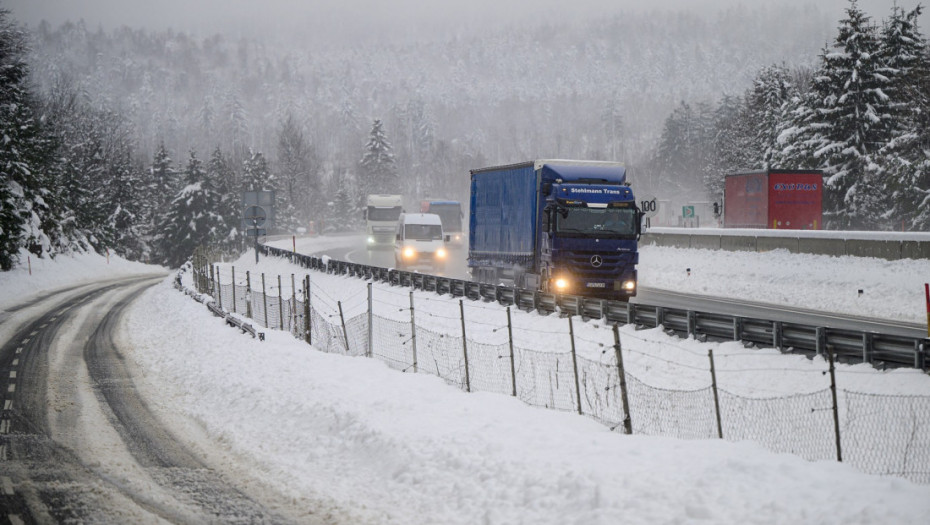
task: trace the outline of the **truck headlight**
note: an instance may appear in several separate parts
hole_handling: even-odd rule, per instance
[[[632,291],[635,290],[636,286],[636,282],[632,280],[628,280],[623,283],[623,289],[628,291]]]
[[[403,252],[403,256],[406,258],[412,258],[416,256],[416,250],[412,247],[409,246],[404,248]]]
[[[438,248],[435,253],[436,258],[439,259],[445,259],[447,255],[446,249],[442,248]]]
[[[558,291],[563,291],[567,289],[569,284],[568,280],[562,277],[559,277],[555,279],[555,286]]]

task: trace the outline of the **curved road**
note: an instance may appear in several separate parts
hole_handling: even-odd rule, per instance
[[[211,466],[200,448],[178,440],[134,387],[132,365],[121,346],[120,319],[134,298],[144,290],[164,279],[164,275],[147,275],[60,290],[0,312],[0,403],[0,523],[50,523],[73,522],[120,523],[271,523],[306,522],[306,512],[279,504],[272,509],[240,487],[257,487],[255,480],[242,479],[242,473],[223,472]],[[264,493],[265,501],[280,501]]]

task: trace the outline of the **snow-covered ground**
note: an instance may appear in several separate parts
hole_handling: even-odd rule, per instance
[[[216,442],[226,461],[252,465],[254,475],[297,502],[330,501],[334,523],[560,523],[835,523],[840,524],[925,523],[930,511],[930,487],[891,477],[870,476],[835,461],[810,462],[792,455],[771,453],[755,443],[621,435],[590,419],[570,413],[532,408],[507,395],[465,392],[429,374],[399,373],[378,360],[317,352],[285,333],[270,331],[262,343],[229,328],[166,281],[142,295],[125,321],[140,388],[166,417],[181,418]],[[908,317],[911,287],[918,296],[930,273],[927,261],[891,263],[869,259],[717,252],[649,247],[643,250],[640,274],[643,285],[742,297],[754,283],[753,299],[898,319],[922,319],[918,312]],[[752,397],[811,392],[825,388],[824,363],[768,350],[747,350],[737,343],[708,344],[667,337],[660,330],[622,331],[629,373],[653,385],[686,390],[706,385],[705,363],[708,348],[718,356],[720,387]],[[24,270],[0,274],[0,308],[6,308],[39,291],[102,275],[147,272],[151,269],[87,256],[33,268],[28,287],[20,284]],[[864,392],[930,395],[930,377],[916,370],[877,371],[866,365],[839,365],[838,380],[842,388]],[[562,319],[514,312],[515,336],[543,347],[559,344]],[[346,302],[347,315],[364,307],[358,291],[364,281],[313,273],[313,286],[323,295]],[[466,317],[489,338],[500,337],[501,311],[492,304],[467,305]],[[436,322],[457,326],[457,301],[423,293],[415,297]],[[851,308],[847,287],[863,280],[899,295],[897,300],[860,300]],[[582,352],[596,355],[600,344],[613,342],[608,328],[584,322]],[[264,260],[255,268],[253,254],[236,261],[237,269],[287,275],[299,270],[281,261]],[[309,240],[318,248],[337,245],[346,239]],[[407,296],[382,290],[379,300],[388,303]]]

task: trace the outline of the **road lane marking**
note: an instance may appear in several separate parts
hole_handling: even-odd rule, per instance
[[[15,383],[10,383],[8,387],[8,392],[11,393],[15,392]]]
[[[20,516],[15,514],[11,514],[7,516],[10,521],[12,525],[25,525],[25,522],[19,517]]]
[[[11,478],[7,477],[8,476],[3,476],[0,480],[0,486],[2,486],[2,493],[5,495],[13,495],[14,493],[12,482]]]
[[[16,371],[11,371],[10,374],[10,379],[15,379],[16,377]]]
[[[38,332],[38,330],[37,330],[30,332],[30,336],[35,336]]]
[[[7,434],[9,433],[10,425],[10,420],[6,419],[2,419],[1,421],[0,419],[0,434]]]
[[[31,339],[32,338],[27,338],[22,341],[22,342],[23,345],[28,344]]]
[[[12,366],[18,366],[19,361],[18,358],[17,358],[12,361]]]
[[[3,410],[12,410],[12,400],[5,400]]]
[[[0,446],[0,462],[5,461],[6,461],[6,456],[7,458],[6,451],[7,446],[8,445],[4,444]]]

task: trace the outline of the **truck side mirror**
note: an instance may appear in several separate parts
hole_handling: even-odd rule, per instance
[[[398,233],[396,235],[396,239],[397,241],[401,241],[402,240],[401,235],[402,234]]]

